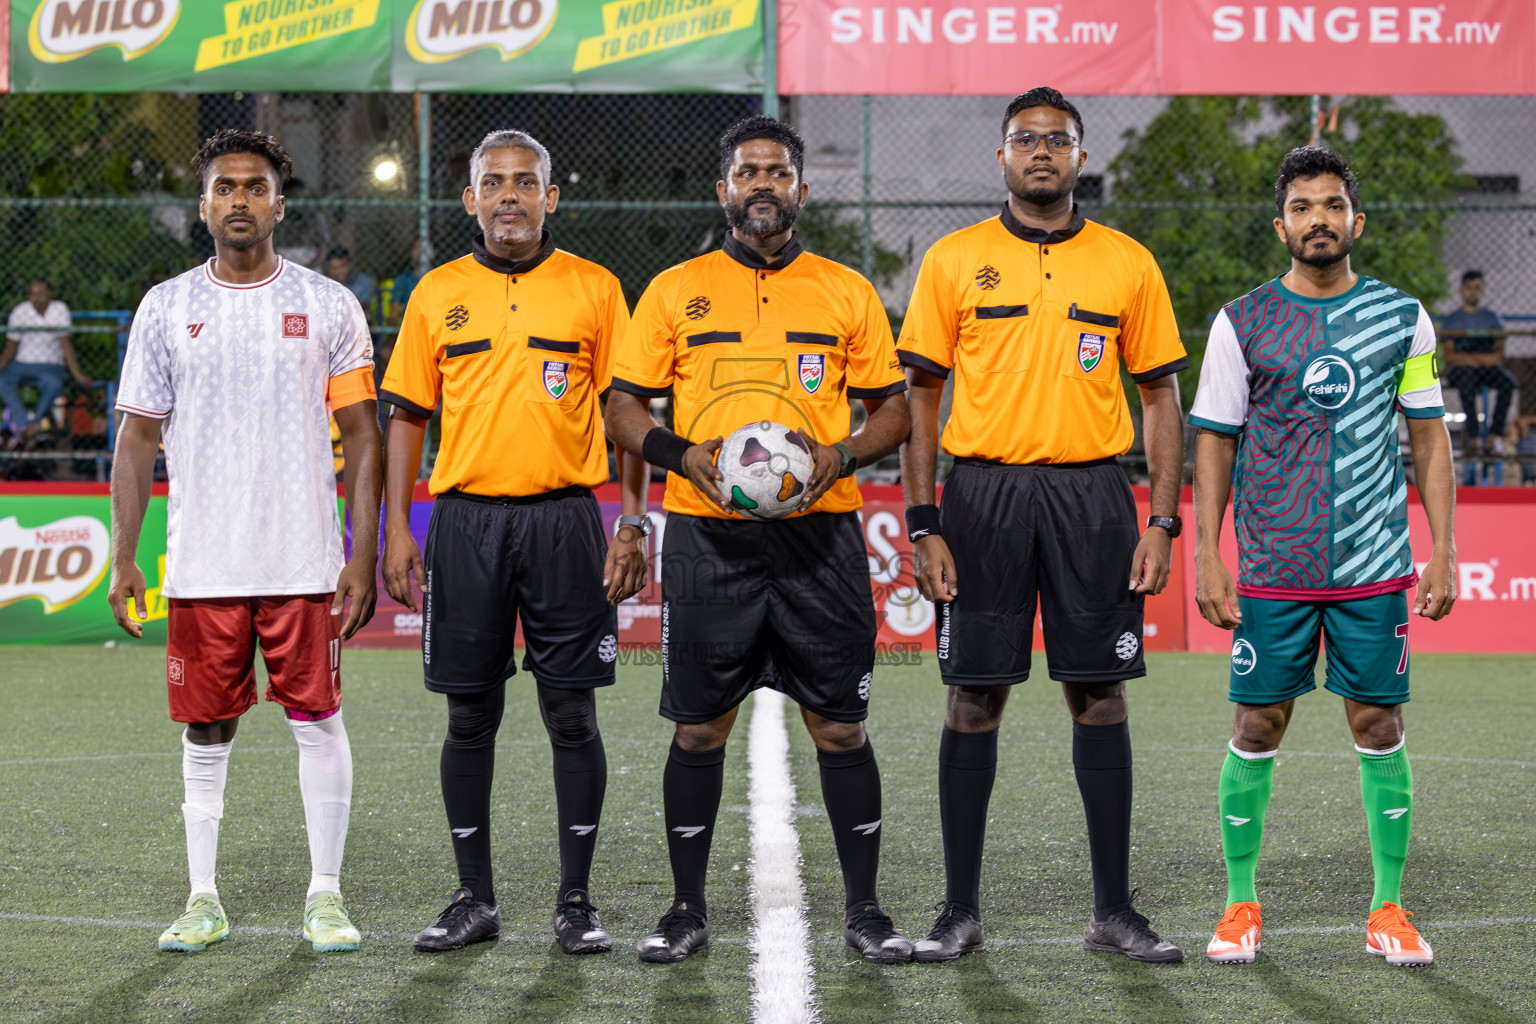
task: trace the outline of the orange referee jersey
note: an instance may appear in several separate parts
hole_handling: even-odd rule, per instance
[[[1133,427],[1118,368],[1122,359],[1134,380],[1144,383],[1186,368],[1188,363],[1163,277],[1151,253],[1129,236],[1076,215],[1068,228],[1049,233],[1021,225],[1005,204],[1002,215],[943,237],[930,248],[921,266],[898,345],[901,362],[944,378],[956,374],[951,414],[943,435],[943,449],[951,454],[1013,464],[1083,462],[1124,454],[1133,442]]]
[[[795,234],[771,264],[729,235],[724,248],[670,268],[654,278],[636,307],[634,324],[616,358],[612,387],[647,398],[673,395],[675,432],[695,443],[728,434],[751,421],[770,420],[805,429],[823,445],[843,439],[850,430],[850,400],[896,395],[907,388],[895,354],[888,317],[873,286],[854,270],[804,251]],[[707,517],[732,518],[703,498],[686,478],[669,473],[663,505],[667,511]],[[860,493],[852,477],[838,480],[814,507],[816,512],[845,512],[861,507]]]
[[[441,442],[429,487],[434,495],[453,489],[486,496],[525,496],[573,485],[595,487],[609,480],[608,460],[599,399],[609,386],[612,353],[628,328],[629,316],[617,277],[603,267],[556,248],[547,231],[540,252],[517,264],[491,255],[477,236],[472,254],[430,271],[414,289],[378,396],[420,417],[429,417],[441,396],[443,408]]]

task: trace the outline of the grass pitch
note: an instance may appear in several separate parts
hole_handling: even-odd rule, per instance
[[[342,668],[357,781],[343,888],[366,942],[358,953],[314,955],[297,932],[309,870],[293,742],[276,707],[264,704],[246,716],[234,745],[221,837],[219,886],[233,925],[229,940],[198,955],[159,953],[154,939],[186,898],[178,730],[164,715],[161,649],[4,648],[0,661],[0,1022],[215,1021],[219,1022],[469,1021],[742,1023],[750,1019],[746,715],[733,734],[711,872],[712,949],[678,966],[639,965],[631,949],[666,907],[671,887],[661,823],[660,780],[670,729],[655,713],[660,673],[631,667],[598,700],[611,774],[592,891],[617,947],[603,957],[561,955],[548,931],[557,869],[548,746],[526,676],[513,680],[499,746],[494,826],[504,941],[431,957],[411,952],[410,937],[438,913],[456,881],[436,781],[444,708],[422,688],[414,653],[349,651]],[[1215,967],[1199,956],[1225,901],[1214,791],[1230,722],[1224,657],[1153,655],[1148,679],[1131,684],[1137,789],[1132,870],[1141,909],[1190,954],[1184,965],[1156,968],[1079,948],[1091,902],[1081,810],[1070,767],[1070,728],[1056,685],[1042,678],[1018,687],[1004,725],[982,893],[990,950],[947,965],[878,967],[860,962],[840,944],[841,885],[821,800],[813,747],[797,722],[789,721],[819,1013],[828,1022],[1154,1021],[1513,1024],[1536,1019],[1535,735],[1518,725],[1536,718],[1536,658],[1416,655],[1407,723],[1418,800],[1404,899],[1438,953],[1432,969],[1394,969],[1363,952],[1371,873],[1355,758],[1338,698],[1320,691],[1303,699],[1279,760],[1259,879],[1267,932],[1256,964]],[[911,936],[925,933],[944,888],[935,778],[942,694],[933,665],[877,671],[870,730],[885,778],[884,904]]]

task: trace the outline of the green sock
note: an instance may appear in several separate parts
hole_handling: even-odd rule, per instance
[[[1365,807],[1375,880],[1375,889],[1371,910],[1379,909],[1385,901],[1401,905],[1401,885],[1409,844],[1412,815],[1412,778],[1405,747],[1401,744],[1389,754],[1368,753],[1360,749],[1362,799]]]
[[[1219,792],[1222,843],[1228,879],[1228,904],[1241,901],[1258,902],[1255,885],[1258,856],[1262,839],[1264,820],[1272,789],[1274,760],[1273,753],[1260,757],[1242,757],[1230,747],[1220,775]]]

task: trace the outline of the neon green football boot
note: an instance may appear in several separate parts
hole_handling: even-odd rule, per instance
[[[311,942],[315,952],[356,951],[362,938],[345,911],[340,893],[321,892],[316,894],[307,902],[304,914],[303,937]]]
[[[161,934],[158,941],[160,951],[201,952],[208,945],[219,942],[226,938],[229,930],[228,920],[217,896],[206,893],[193,893],[189,899],[184,913]]]

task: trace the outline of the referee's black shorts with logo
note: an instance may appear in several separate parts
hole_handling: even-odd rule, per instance
[[[877,631],[866,549],[856,513],[819,513],[773,522],[728,520],[673,513],[667,517],[662,553],[662,624],[663,682],[659,714],[677,723],[709,722],[729,712],[757,687],[772,687],[824,719],[842,722],[862,721],[867,715]]]
[[[1038,600],[1050,677],[1064,682],[1103,683],[1145,676],[1142,638],[1144,598],[1129,589],[1131,564],[1140,533],[1134,499],[1124,473],[1112,459],[1072,464],[1010,465],[959,458],[942,491],[941,530],[956,563],[957,599],[938,606],[937,653],[943,682],[952,685],[981,686],[1009,685],[1029,678],[1034,624]]]
[[[526,651],[522,667],[544,685],[581,689],[614,683],[617,651],[617,610],[608,603],[602,577],[607,547],[597,502],[588,488],[570,487],[530,497],[494,498],[449,491],[436,497],[423,557],[428,586],[424,596],[423,657],[427,689],[444,693],[474,693],[500,685],[517,672],[514,645],[517,619],[521,618]]]

